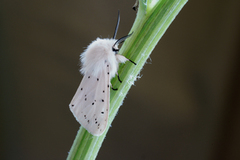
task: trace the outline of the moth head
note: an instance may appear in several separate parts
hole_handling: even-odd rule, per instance
[[[117,47],[119,44],[123,42],[134,33],[132,31],[132,33],[117,40],[112,47],[112,51],[116,53],[116,55],[119,50]]]

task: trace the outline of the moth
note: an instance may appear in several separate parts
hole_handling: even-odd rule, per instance
[[[132,34],[123,37],[117,40],[115,39],[119,25],[120,19],[120,15],[118,11],[118,18],[114,33],[113,38],[110,39],[106,38],[104,39],[98,38],[90,44],[87,48],[80,56],[80,60],[82,64],[80,71],[84,76],[72,100],[69,105],[71,111],[75,117],[78,122],[90,133],[95,136],[99,136],[102,135],[106,128],[108,121],[110,102],[110,88],[114,89],[111,84],[111,79],[117,75],[120,82],[122,82],[119,76],[117,71],[120,63],[124,63],[127,61],[129,61],[136,65],[136,63],[129,59],[117,53],[119,50],[118,45],[121,43]]]

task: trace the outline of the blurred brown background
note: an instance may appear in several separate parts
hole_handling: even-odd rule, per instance
[[[190,0],[173,22],[154,50],[141,73],[142,77],[130,90],[109,131],[97,158],[102,159],[126,160],[130,159],[193,160],[235,160],[240,159],[240,63],[240,1],[232,0],[225,1],[209,0],[196,1]],[[63,1],[52,0],[32,1],[10,1],[2,0],[0,7],[1,18],[0,29],[0,65],[1,77],[0,81],[1,107],[0,113],[1,119],[1,148],[0,159],[7,160],[57,160],[66,158],[79,127],[68,106],[80,82],[82,77],[78,71],[79,55],[90,42],[98,37],[112,37],[116,22],[118,8],[121,13],[121,20],[117,38],[124,36],[128,33],[134,21],[136,14],[131,8],[136,0],[87,1],[83,0]]]

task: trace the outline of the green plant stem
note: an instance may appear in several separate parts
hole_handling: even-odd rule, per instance
[[[186,4],[187,0],[139,0],[139,6],[137,16],[130,32],[131,34],[133,31],[133,35],[125,41],[119,53],[130,59],[134,61],[137,65],[127,62],[125,64],[121,64],[118,71],[121,78],[123,82],[119,83],[118,79],[116,77],[111,81],[114,88],[118,88],[118,91],[111,91],[110,102],[110,109],[107,130],[100,136],[94,136],[89,133],[81,126],[79,130],[67,158],[69,160],[80,160],[87,159],[91,160],[95,159],[111,124],[118,110],[131,86],[134,82],[142,68],[152,51],[156,45],[171,23],[185,4]]]

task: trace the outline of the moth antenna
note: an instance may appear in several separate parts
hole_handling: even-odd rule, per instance
[[[114,40],[116,37],[117,33],[120,21],[120,11],[118,9],[118,17],[117,22],[114,33],[113,38]]]
[[[113,52],[114,51],[118,51],[119,50],[114,48],[116,44],[122,43],[123,42],[134,33],[132,31],[132,33],[117,40],[112,47]]]

